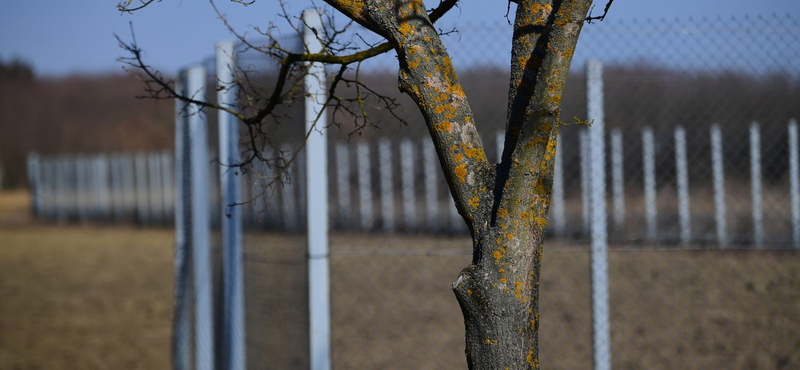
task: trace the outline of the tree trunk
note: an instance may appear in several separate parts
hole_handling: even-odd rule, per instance
[[[503,155],[500,163],[494,166],[486,159],[471,110],[448,55],[421,0],[361,0],[325,0],[332,6],[360,24],[386,38],[397,52],[399,63],[399,88],[415,101],[424,117],[457,209],[469,228],[473,239],[473,259],[452,285],[465,319],[467,360],[470,369],[538,369],[539,285],[544,230],[547,222],[559,120],[559,105],[574,49],[591,0],[517,0],[512,45],[508,111]],[[439,8],[445,11],[457,4],[458,0],[443,0]]]
[[[530,230],[514,229],[503,229],[498,227],[491,230],[477,242],[482,250],[491,251],[491,254],[463,269],[453,287],[464,317],[466,334],[466,357],[470,369],[538,369],[538,338],[539,316],[538,312],[539,280],[542,245],[541,238],[533,236]],[[515,255],[515,260],[507,260],[507,255]]]

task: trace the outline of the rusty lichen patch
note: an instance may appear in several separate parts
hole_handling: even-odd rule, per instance
[[[465,154],[470,158],[476,159],[480,159],[484,157],[484,153],[482,149],[480,148],[465,147],[464,150]]]
[[[466,181],[467,172],[466,165],[465,163],[462,163],[455,168],[455,174],[458,178],[461,183],[465,183]]]

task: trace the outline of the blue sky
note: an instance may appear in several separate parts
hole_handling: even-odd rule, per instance
[[[4,60],[17,57],[33,64],[37,74],[55,76],[73,73],[96,73],[120,70],[120,65],[115,60],[121,53],[112,35],[117,33],[129,39],[129,22],[133,22],[139,43],[147,52],[148,62],[168,73],[172,73],[186,64],[200,60],[212,53],[214,41],[232,39],[207,0],[165,0],[132,14],[120,14],[116,9],[116,0],[86,0],[74,1],[52,0],[15,0],[6,2],[0,15],[0,57]],[[736,16],[778,13],[800,17],[800,0],[616,0],[609,15],[610,19]],[[278,21],[275,16],[278,6],[277,0],[259,0],[247,7],[224,0],[217,0],[217,4],[237,30],[246,31],[248,25],[265,26],[271,21]],[[500,0],[463,0],[460,9],[456,9],[441,21],[451,24],[463,22],[503,22],[507,2]],[[297,14],[310,5],[312,1],[290,0],[290,11]],[[434,6],[438,0],[427,0],[428,6]],[[606,1],[598,0],[597,7],[601,9]]]

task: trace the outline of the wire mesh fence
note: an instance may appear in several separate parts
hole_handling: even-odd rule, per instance
[[[796,119],[800,113],[800,22],[791,16],[772,16],[739,18],[607,21],[584,26],[562,101],[562,120],[587,119],[585,61],[598,59],[603,65],[605,122],[606,204],[610,249],[608,263],[611,359],[614,368],[792,368],[800,366],[795,336],[800,318],[800,295],[796,291],[800,267],[794,250],[800,243],[800,189]],[[362,127],[334,115],[328,136],[329,212],[333,234],[330,249],[332,353],[334,368],[407,368],[444,369],[463,367],[463,322],[449,286],[470,259],[471,243],[449,195],[422,119],[409,99],[397,97],[405,106],[398,114],[409,123],[404,126],[382,110],[368,112],[378,125]],[[262,184],[278,170],[260,162],[238,175],[242,185],[242,219],[246,230],[243,240],[247,368],[304,368],[309,366],[308,277],[304,157],[289,169],[288,181],[265,193]],[[590,203],[588,128],[563,126],[559,138],[559,154],[541,285],[541,362],[552,368],[590,368],[592,360],[589,227],[593,222]],[[108,172],[62,158],[32,158],[29,165],[39,216],[56,220],[89,219],[96,201],[80,194],[121,194],[121,218],[138,220],[154,211],[167,221],[171,202],[135,201],[141,194],[164,194],[175,180],[152,180],[155,175],[139,175],[171,160],[121,156]],[[505,114],[508,73],[504,56],[509,55],[511,27],[504,24],[460,24],[457,33],[444,37],[472,108],[489,160],[497,160]],[[389,54],[362,63],[360,78],[382,94],[397,95],[396,59]],[[280,128],[265,158],[294,152],[303,137],[296,124]],[[240,58],[267,75],[274,66],[243,50]],[[220,282],[221,245],[212,246],[218,290]],[[215,226],[224,215],[218,199],[211,207]],[[92,178],[112,190],[92,191]],[[117,215],[113,206],[96,219]]]

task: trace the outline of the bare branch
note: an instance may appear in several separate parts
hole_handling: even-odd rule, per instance
[[[605,5],[603,14],[599,16],[592,16],[594,5],[590,8],[589,13],[589,14],[585,19],[586,22],[590,24],[595,20],[603,21],[605,18],[608,12],[611,5],[614,1],[615,0],[609,0],[606,5]]]

